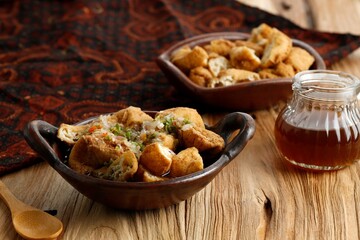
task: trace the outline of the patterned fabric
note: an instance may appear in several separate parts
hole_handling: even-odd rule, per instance
[[[0,1],[0,175],[28,166],[40,160],[23,139],[22,131],[27,122],[36,119],[42,119],[56,125],[62,122],[72,123],[91,116],[114,111],[131,105],[150,110],[157,110],[175,106],[201,107],[171,87],[155,63],[155,58],[177,41],[202,33],[222,31],[241,31],[246,32],[264,22],[282,30],[291,36],[307,42],[319,51],[328,66],[347,55],[360,46],[360,37],[347,34],[331,34],[302,29],[285,19],[233,1],[211,0],[178,1],[174,0],[136,0],[102,1],[86,0],[43,1],[39,0],[25,1]]]

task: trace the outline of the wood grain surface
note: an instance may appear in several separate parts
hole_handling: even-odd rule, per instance
[[[175,206],[157,210],[135,212],[115,210],[94,202],[80,194],[66,182],[47,163],[41,163],[1,178],[19,199],[37,208],[53,210],[57,210],[57,217],[61,219],[64,225],[64,232],[61,239],[219,239],[302,239],[351,240],[360,239],[360,163],[339,171],[319,174],[295,170],[282,162],[274,142],[273,128],[276,117],[284,103],[280,103],[270,109],[253,112],[257,127],[255,136],[242,153],[232,162],[205,188],[193,197]],[[324,31],[360,34],[360,0],[242,0],[241,2],[281,15],[302,26]],[[3,203],[0,203],[0,239],[21,239],[12,228],[10,212]],[[341,70],[360,76],[360,48],[348,57],[333,65],[332,69]],[[215,123],[223,114],[203,114],[209,124]]]

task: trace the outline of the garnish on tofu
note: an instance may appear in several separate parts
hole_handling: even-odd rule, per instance
[[[201,117],[195,109],[181,107],[168,109],[157,113],[153,118],[138,108],[130,107],[108,115],[102,115],[88,124],[79,126],[62,124],[58,131],[58,138],[72,146],[68,162],[69,166],[80,173],[115,181],[161,181],[170,178],[188,174],[203,168],[203,160],[200,154],[202,152],[217,154],[224,148],[224,141],[219,135],[206,129]]]

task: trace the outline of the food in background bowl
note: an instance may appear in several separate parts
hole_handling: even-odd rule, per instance
[[[243,82],[255,81],[263,79],[268,79],[291,78],[298,72],[307,70],[313,65],[315,58],[303,48],[297,46],[293,46],[292,41],[288,36],[279,30],[271,27],[264,23],[252,30],[248,40],[232,40],[221,38],[212,40],[207,44],[192,46],[185,46],[173,52],[170,57],[170,61],[188,76],[191,81],[200,86],[212,88],[231,85]]]
[[[99,178],[117,181],[141,181],[148,182],[161,181],[171,178],[187,175],[203,169],[204,164],[202,155],[211,156],[216,156],[221,153],[225,144],[223,138],[217,134],[207,129],[201,117],[195,109],[180,107],[168,109],[156,113],[154,118],[136,107],[128,107],[112,114],[103,115],[84,125],[75,125],[61,124],[57,136],[72,147],[68,159],[69,166],[77,172]]]
[[[174,86],[175,90],[181,94],[187,101],[191,99],[215,110],[246,111],[252,111],[267,108],[276,104],[280,101],[285,101],[291,96],[292,92],[291,88],[292,82],[292,77],[269,78],[251,81],[241,81],[235,84],[224,86],[217,85],[217,87],[208,87],[197,84],[189,78],[187,74],[174,64],[171,60],[175,51],[187,46],[192,49],[196,46],[203,46],[208,45],[211,41],[216,40],[223,39],[231,41],[243,41],[247,42],[250,37],[250,33],[236,32],[216,32],[212,33],[201,34],[185,39],[174,44],[165,50],[156,60],[159,67],[162,71],[169,82]],[[301,48],[311,55],[315,60],[309,69],[326,69],[326,65],[320,54],[310,45],[298,39],[292,39],[292,46]],[[303,61],[295,57],[301,63]]]

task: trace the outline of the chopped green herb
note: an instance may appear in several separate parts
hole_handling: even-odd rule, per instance
[[[125,133],[125,137],[129,140],[133,140],[132,137],[132,132],[129,128]]]
[[[122,126],[119,125],[121,124],[116,123],[115,126],[113,126],[110,130],[114,135],[118,136],[123,135],[123,130]]]
[[[184,125],[192,123],[191,122],[191,121],[187,119],[184,119],[183,122]]]
[[[176,127],[174,123],[174,118],[172,117],[170,118],[165,119],[164,123],[163,121],[165,131],[168,133],[174,133],[176,131]]]
[[[151,141],[152,140],[156,138],[157,138],[158,134],[159,133],[153,132],[155,133],[151,133],[148,137]]]
[[[144,145],[142,142],[134,142],[135,145],[139,146],[141,152],[142,151],[143,151],[145,146]]]

